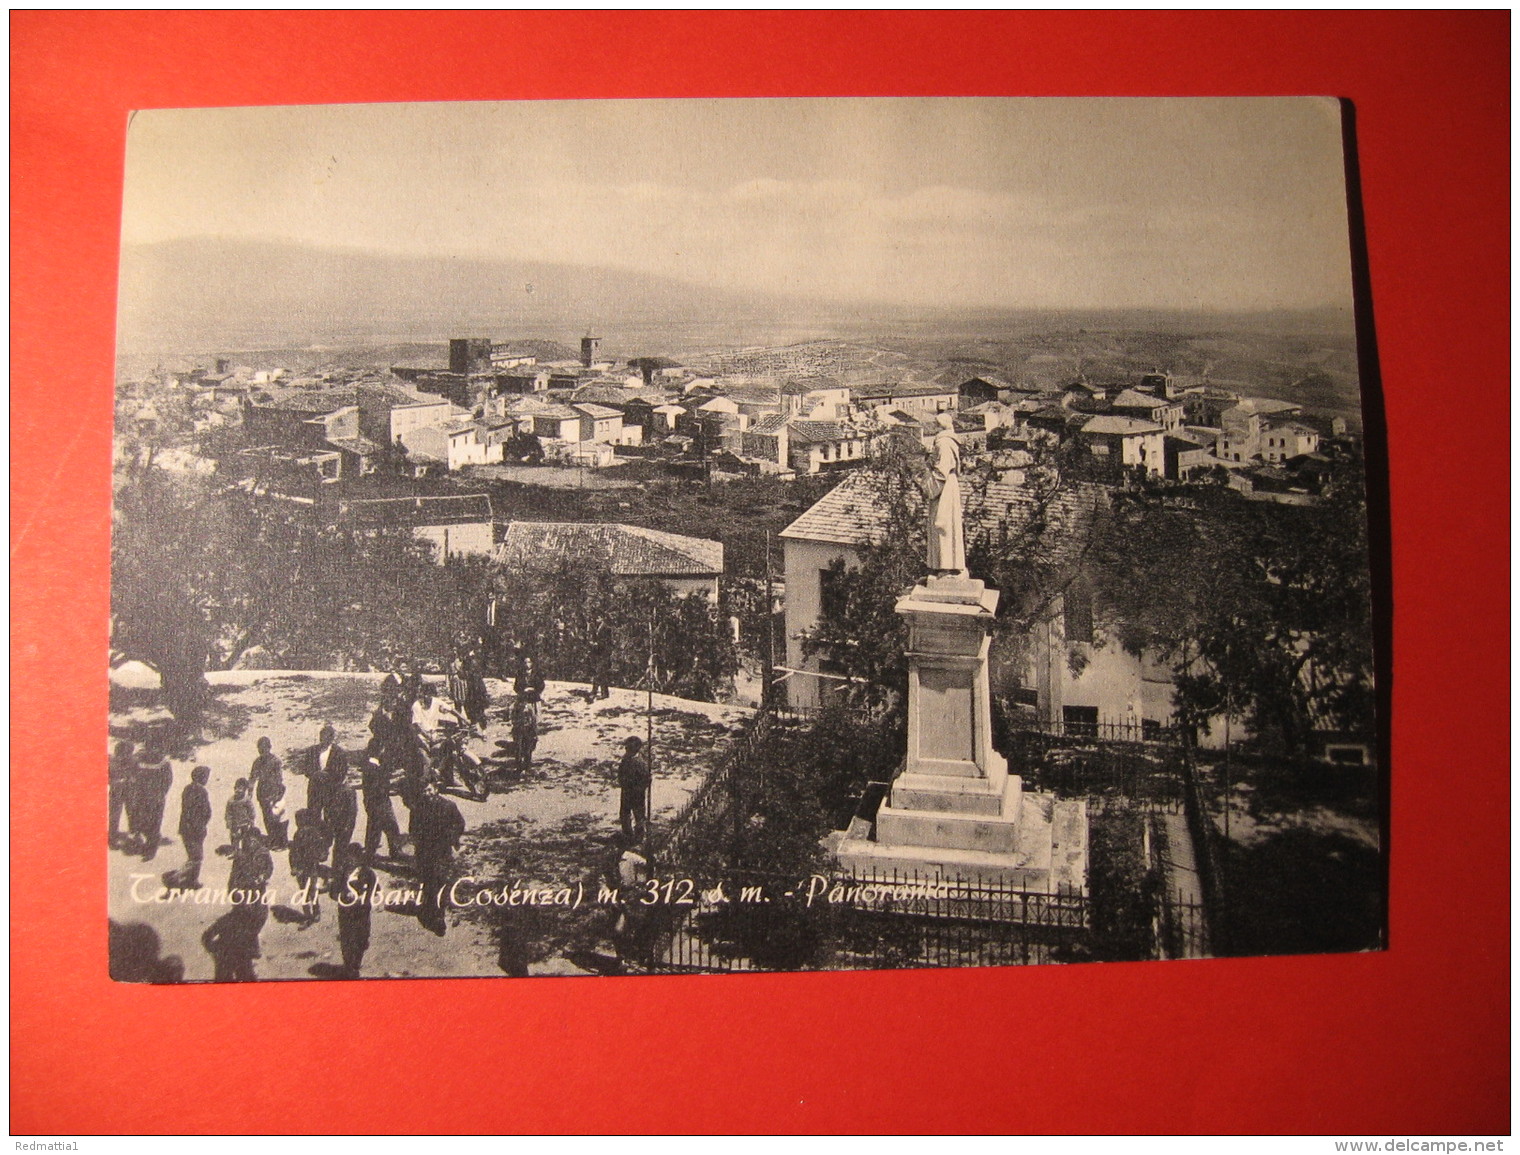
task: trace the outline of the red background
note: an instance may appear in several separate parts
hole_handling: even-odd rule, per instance
[[[1507,836],[1508,14],[645,14],[39,13],[12,14],[12,814],[12,1128],[20,1132],[732,1130],[1503,1132],[1509,1129],[1509,841]],[[487,980],[164,988],[112,984],[106,976],[102,824],[113,327],[124,126],[137,107],[503,98],[805,95],[1330,94],[1355,100],[1371,275],[1389,432],[1395,602],[1391,950],[1380,954],[1155,964],[605,981]]]

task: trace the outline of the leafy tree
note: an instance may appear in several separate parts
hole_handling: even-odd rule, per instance
[[[1199,725],[1223,712],[1245,719],[1262,747],[1301,755],[1317,728],[1369,733],[1373,727],[1370,577],[1362,467],[1356,457],[1339,462],[1321,505],[1304,507],[1248,502],[1230,490],[1196,486],[1183,491],[1139,488],[1116,497],[1114,522],[1096,561],[1102,594],[1119,640],[1133,652],[1149,649],[1171,663],[1175,677],[1175,705],[1184,724]]]
[[[205,671],[230,668],[256,646],[266,652],[265,663],[285,668],[346,669],[382,666],[394,654],[445,654],[451,622],[429,546],[405,530],[365,532],[330,527],[307,506],[255,496],[239,488],[151,469],[117,489],[112,554],[112,646],[120,655],[144,661],[160,673],[167,707],[182,721],[194,721],[207,700]]]
[[[520,649],[534,653],[548,678],[589,682],[596,667],[604,662],[612,683],[635,688],[649,685],[652,653],[653,687],[657,692],[701,700],[717,700],[724,695],[737,668],[736,655],[722,610],[701,593],[679,595],[659,580],[621,580],[592,568],[567,563],[551,573],[492,572],[488,589],[499,605],[498,628]]]

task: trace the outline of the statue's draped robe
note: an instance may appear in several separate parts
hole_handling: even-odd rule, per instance
[[[962,498],[959,480],[960,464],[960,440],[951,430],[942,430],[933,440],[930,474],[927,537],[927,562],[930,572],[966,572]]]

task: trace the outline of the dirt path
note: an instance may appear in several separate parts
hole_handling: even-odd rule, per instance
[[[1178,907],[1202,912],[1204,900],[1203,888],[1198,870],[1194,844],[1184,814],[1166,812],[1160,815],[1165,843],[1165,854],[1162,862],[1164,883],[1168,897]],[[1187,923],[1176,936],[1181,946],[1181,957],[1196,958],[1207,957],[1206,931],[1200,919]]]
[[[290,770],[300,752],[313,744],[323,722],[333,723],[342,747],[362,749],[381,676],[367,675],[236,672],[211,676],[217,699],[202,743],[173,757],[174,777],[162,828],[166,840],[152,861],[110,850],[108,911],[114,923],[147,925],[157,936],[159,954],[179,956],[187,981],[211,979],[213,962],[199,941],[206,927],[229,908],[205,902],[161,903],[161,875],[184,864],[184,851],[176,835],[180,797],[193,765],[208,765],[213,813],[201,882],[211,890],[226,886],[230,860],[215,850],[228,842],[222,815],[236,779],[247,775],[259,736],[268,736],[286,765],[287,807],[292,813],[305,798],[305,780]],[[605,702],[586,704],[583,686],[550,682],[544,698],[541,736],[533,770],[525,780],[483,802],[455,798],[468,827],[458,856],[459,870],[498,885],[561,889],[583,880],[606,855],[616,825],[618,802],[613,773],[624,736],[646,734],[645,694],[616,688]],[[377,909],[363,971],[366,977],[500,975],[496,910],[472,908],[450,912],[447,936],[436,938],[405,912]],[[654,827],[674,817],[749,710],[654,696],[655,766],[652,802]],[[318,978],[340,962],[333,900],[323,899],[321,920],[303,927],[287,901],[296,888],[285,853],[276,853],[272,886],[276,901],[261,936],[260,979]],[[556,909],[518,920],[534,939],[524,947],[530,973],[584,973],[564,958],[563,947],[584,929],[585,911],[566,921]],[[111,715],[112,736],[150,742],[168,719],[160,710],[138,707]],[[485,750],[507,735],[505,686],[493,681]],[[401,889],[414,884],[407,861],[377,863],[381,887]],[[397,799],[394,807],[404,829],[408,813]],[[363,841],[363,808],[355,838]]]

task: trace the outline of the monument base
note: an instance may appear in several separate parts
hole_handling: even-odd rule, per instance
[[[999,599],[999,592],[963,573],[933,575],[895,603],[908,628],[908,731],[904,765],[872,819],[859,819],[830,846],[840,870],[864,881],[896,879],[982,885],[1048,895],[1086,895],[1088,830],[1085,803],[1057,800],[1053,794],[1027,791],[992,744],[989,668],[990,633]]]
[[[831,847],[839,871],[862,880],[892,878],[988,885],[1036,893],[1066,895],[1087,894],[1088,824],[1085,803],[1079,800],[1057,800],[1053,794],[1023,790],[1017,775],[1009,778],[1009,792],[1015,803],[1011,810],[994,818],[951,813],[907,811],[883,804],[874,822],[857,818],[849,830],[838,833]]]

